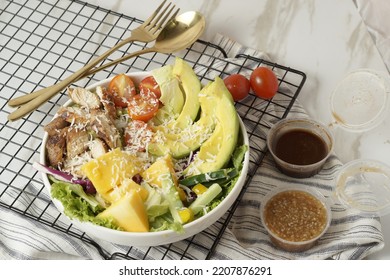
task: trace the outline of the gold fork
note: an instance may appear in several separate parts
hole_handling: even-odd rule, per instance
[[[107,51],[65,79],[53,85],[26,95],[9,100],[8,105],[12,107],[16,107],[28,102],[30,106],[22,106],[17,110],[9,114],[8,119],[12,121],[20,118],[31,112],[49,100],[55,95],[72,83],[80,78],[100,62],[124,45],[133,41],[148,42],[154,41],[158,36],[164,25],[167,22],[178,13],[178,9],[170,16],[175,8],[175,6],[170,3],[163,9],[164,6],[167,0],[164,0],[148,19],[143,24],[131,31],[131,36],[123,40]]]

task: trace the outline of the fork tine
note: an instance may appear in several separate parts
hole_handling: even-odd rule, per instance
[[[164,17],[163,22],[162,20],[159,24],[159,28],[166,24],[167,23],[171,20],[177,17],[178,14],[180,10],[180,8],[176,8],[178,9],[174,12],[174,14],[168,18],[169,14],[168,14]],[[170,12],[174,9],[172,8]]]
[[[161,18],[165,13],[166,15],[166,13],[168,9],[171,5],[173,3],[169,3],[168,6],[166,6],[164,10],[156,17],[153,20],[150,24],[151,27],[155,26],[157,23]],[[174,5],[168,13],[169,14],[171,12],[172,8],[176,7]]]
[[[170,15],[173,10],[175,6],[173,6],[169,12],[170,13],[167,13],[163,19],[155,25],[156,26],[151,27],[150,32],[155,35],[160,32],[165,24],[166,24],[171,20],[177,16],[179,11],[180,11],[180,8],[177,9],[171,17]]]
[[[151,21],[152,21],[159,12],[161,9],[165,4],[167,0],[163,0],[163,1],[159,6],[147,20],[144,20],[146,21],[142,24],[145,26],[149,25]]]

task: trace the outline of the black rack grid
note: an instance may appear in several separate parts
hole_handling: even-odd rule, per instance
[[[67,100],[66,94],[61,93],[27,117],[15,122],[8,122],[7,117],[12,109],[6,105],[9,99],[49,86],[65,78],[89,61],[129,35],[129,31],[142,23],[139,19],[121,14],[79,1],[37,0],[26,0],[16,1],[4,0],[0,5],[0,137],[0,206],[93,245],[104,259],[146,259],[153,258],[164,259],[168,257],[175,259],[207,259],[211,258],[240,201],[252,178],[261,164],[266,153],[265,135],[270,126],[270,122],[283,118],[287,115],[294,103],[306,79],[305,74],[297,70],[244,54],[237,55],[235,60],[226,60],[227,55],[224,49],[209,42],[199,40],[186,50],[173,54],[149,54],[138,57],[102,71],[74,84],[82,87],[123,72],[146,71],[171,63],[175,56],[180,56],[193,66],[202,82],[205,83],[216,75],[224,77],[232,73],[248,72],[261,65],[267,65],[278,73],[279,83],[278,99],[263,100],[252,94],[242,102],[235,103],[239,114],[246,125],[251,147],[251,156],[249,170],[242,192],[231,208],[216,224],[217,232],[206,230],[198,234],[208,236],[212,242],[206,246],[197,242],[197,235],[176,243],[157,247],[150,247],[146,251],[131,247],[127,248],[127,253],[105,251],[99,243],[72,225],[67,218],[60,214],[51,201],[37,171],[32,168],[32,163],[39,160],[43,128],[53,117],[56,112]],[[111,61],[127,53],[144,48],[146,45],[134,42],[116,52],[102,63]],[[190,252],[196,246],[202,254],[195,255]],[[269,110],[270,106],[280,113]]]

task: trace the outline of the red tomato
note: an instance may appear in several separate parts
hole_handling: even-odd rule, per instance
[[[113,95],[114,102],[116,106],[123,107],[127,107],[130,100],[136,93],[136,89],[134,83],[131,78],[127,76],[124,74],[119,74],[114,77],[110,82],[108,87],[108,91]]]
[[[161,97],[161,91],[159,86],[153,76],[149,76],[145,78],[140,82],[139,87],[140,92],[146,92],[150,91],[154,93],[158,99]]]
[[[232,95],[232,96],[235,102],[236,101],[243,99],[249,94],[250,88],[250,83],[248,79],[244,76],[240,74],[233,74],[224,79],[224,81],[225,85]]]
[[[152,130],[147,123],[137,120],[134,120],[130,121],[125,129],[124,134],[124,138],[126,146],[132,149],[134,149],[141,152],[146,150],[146,148],[147,144],[151,141],[152,135],[153,134]]]
[[[266,67],[257,67],[252,73],[250,77],[250,83],[251,87],[258,97],[265,99],[271,99],[276,93],[278,89],[278,80],[276,76],[273,71]]]
[[[153,92],[143,92],[141,93],[136,95],[132,97],[129,103],[128,108],[128,112],[130,116],[133,120],[138,120],[146,122],[153,118],[154,116],[157,112],[159,108],[159,101],[157,97],[155,96]]]

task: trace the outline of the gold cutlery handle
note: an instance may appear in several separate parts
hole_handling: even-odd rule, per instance
[[[31,99],[25,98],[30,101],[28,101],[17,109],[8,115],[8,121],[14,121],[19,119],[38,108],[39,107],[50,99],[55,95],[65,88],[83,73],[76,72],[64,80],[58,83],[51,86],[38,91],[26,96],[30,97],[30,95],[34,95],[32,96],[36,98],[29,98]],[[18,101],[24,101],[19,99]]]
[[[134,57],[147,53],[157,51],[155,47],[150,47],[152,48],[148,48],[133,52],[133,53],[126,55],[117,59],[95,68],[91,69],[83,75],[80,79],[94,74],[107,68],[115,65]],[[162,52],[160,51],[159,51],[160,53]]]
[[[17,120],[25,116],[35,110],[73,82],[83,77],[91,75],[106,68],[114,65],[130,58],[133,57],[150,52],[157,50],[153,47],[145,49],[143,49],[135,52],[113,61],[96,68],[92,70],[82,68],[81,70],[76,72],[64,80],[54,85],[38,91],[35,93],[36,97],[26,103],[22,105],[17,109],[8,115],[8,120],[13,121]]]
[[[11,107],[16,107],[26,103],[34,99],[43,94],[46,96],[50,95],[51,97],[56,94],[51,94],[54,89],[58,93],[65,88],[70,84],[78,80],[86,74],[86,73],[100,62],[106,58],[115,51],[124,45],[134,40],[132,36],[120,42],[112,48],[107,51],[100,56],[93,60],[77,71],[64,80],[59,82],[56,84],[39,90],[29,94],[11,99],[7,104]],[[51,92],[49,93],[45,92]]]

